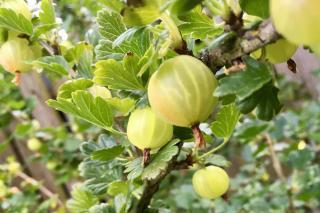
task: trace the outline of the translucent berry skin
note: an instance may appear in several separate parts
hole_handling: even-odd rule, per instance
[[[309,44],[307,45],[315,44],[320,42],[320,14],[319,10],[320,6],[320,1],[318,0],[271,0],[270,5],[270,10],[272,19],[277,31],[281,34],[288,40],[298,45],[303,44]]]
[[[32,151],[37,151],[41,148],[42,144],[41,141],[36,138],[32,138],[28,140],[27,143],[28,148]]]
[[[221,168],[216,166],[209,166],[207,167],[199,170],[194,174],[192,179],[193,187],[197,194],[202,197],[205,198],[214,199],[219,197],[226,193],[229,187],[229,177],[227,173]]]
[[[128,123],[127,130],[127,135],[130,142],[137,147],[142,150],[147,149],[156,149],[160,148],[170,141],[173,135],[173,126],[163,121],[156,116],[156,114],[152,111],[150,107],[142,109],[138,109],[131,113]]]
[[[93,86],[89,88],[89,92],[95,97],[100,97],[104,99],[108,99],[113,97],[112,96],[110,90],[105,87],[96,85],[93,85]]]
[[[217,104],[217,100],[213,95],[214,91],[217,86],[217,81],[216,79],[208,67],[199,60],[193,57],[185,55],[181,55],[170,59],[161,64],[158,70],[151,77],[148,87],[148,96],[151,107],[160,118],[169,123],[177,126],[190,127],[203,121],[205,121],[212,112]]]
[[[11,9],[12,10],[19,14],[23,15],[26,19],[31,20],[32,16],[32,15],[29,8],[27,3],[23,0],[5,0],[4,2],[0,4],[0,7],[3,8]]]
[[[274,64],[283,63],[287,61],[293,56],[297,49],[297,46],[284,39],[281,39],[272,44],[270,44],[265,47],[266,59],[272,63]],[[258,58],[260,57],[262,52],[261,49],[258,50],[251,54],[254,58]]]
[[[31,70],[31,65],[26,62],[34,60],[34,55],[32,50],[34,50],[28,45],[28,41],[26,39],[14,38],[16,39],[11,39],[7,41],[1,46],[0,51],[0,63],[4,68],[6,70],[13,73],[18,72],[26,72]]]

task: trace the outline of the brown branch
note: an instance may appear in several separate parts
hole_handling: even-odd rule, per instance
[[[258,49],[266,45],[275,41],[281,37],[276,31],[270,19],[264,21],[259,25],[257,29],[253,29],[246,31],[242,37],[238,37],[236,33],[229,32],[230,36],[218,45],[213,47],[209,47],[203,50],[200,55],[200,59],[206,64],[213,70],[223,66],[232,64],[232,60],[233,61]]]
[[[64,205],[62,201],[53,193],[48,189],[42,185],[37,181],[31,177],[26,174],[22,172],[18,172],[20,173],[17,173],[17,177],[21,178],[22,179],[28,183],[35,186],[38,186],[41,193],[48,198],[53,198],[57,199],[58,204],[62,207],[64,208]]]
[[[286,178],[283,172],[283,170],[279,159],[273,147],[273,142],[269,134],[264,134],[264,137],[268,146],[270,154],[271,162],[272,160],[272,165],[277,175],[281,180],[282,181],[286,181]],[[295,209],[293,202],[292,194],[290,188],[287,192],[287,194],[289,201],[289,206],[288,213],[294,213],[296,212]]]
[[[273,147],[273,142],[269,134],[265,134],[264,137],[268,146],[271,160],[272,161],[272,165],[278,177],[283,181],[286,179],[283,173],[283,170],[279,159]]]
[[[164,171],[153,180],[147,181],[145,181],[145,186],[141,197],[137,205],[136,213],[141,213],[145,212],[149,205],[153,196],[158,190],[161,182],[171,171],[175,169],[176,162],[177,158],[180,153],[183,143],[179,143],[178,146],[179,151],[178,152],[169,163],[165,171]]]

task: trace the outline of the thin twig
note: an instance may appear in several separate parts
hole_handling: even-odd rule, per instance
[[[22,172],[18,172],[20,173],[17,173],[17,177],[21,178],[22,179],[28,183],[29,183],[35,186],[38,186],[41,193],[47,197],[50,198],[55,198],[60,206],[63,207],[64,207],[64,205],[62,201],[53,193],[48,189],[41,184],[39,184],[39,182],[26,174]]]
[[[274,42],[280,38],[280,35],[276,31],[270,19],[263,22],[259,25],[257,29],[253,29],[246,31],[244,35],[240,37],[233,33],[231,37],[227,40],[224,39],[223,42],[220,42],[220,45],[211,47],[210,46],[202,51],[199,58],[206,64],[214,71],[218,68],[227,65],[232,65],[232,61],[233,61],[258,49],[270,43]]]
[[[275,151],[273,146],[273,142],[269,134],[264,134],[264,137],[268,146],[270,154],[271,162],[272,160],[272,165],[278,177],[284,182],[286,181],[286,178],[283,172],[283,170],[279,159]],[[287,192],[287,194],[289,201],[289,206],[288,213],[294,213],[296,212],[295,209],[291,192],[290,188]]]
[[[180,153],[183,143],[181,142],[177,145],[179,150],[178,152],[169,163],[169,164],[164,172],[160,173],[154,180],[146,181],[145,182],[145,186],[141,197],[137,205],[136,213],[141,213],[145,212],[149,205],[151,201],[153,196],[158,190],[161,182],[175,167],[176,162],[177,158]]]
[[[273,147],[273,142],[269,134],[265,134],[264,136],[266,140],[266,142],[268,146],[272,163],[272,165],[278,177],[283,181],[287,180],[286,179],[283,173],[283,170],[281,164],[275,151]]]

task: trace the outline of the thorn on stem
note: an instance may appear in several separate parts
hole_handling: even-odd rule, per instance
[[[192,129],[196,144],[196,147],[199,148],[205,148],[206,145],[205,142],[203,135],[199,127],[199,124],[197,124],[193,126],[192,125]]]

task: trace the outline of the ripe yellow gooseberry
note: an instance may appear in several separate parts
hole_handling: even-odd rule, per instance
[[[23,15],[26,19],[31,20],[32,16],[32,15],[29,8],[27,3],[23,0],[4,0],[0,5],[1,8],[5,8],[10,9],[19,14]]]
[[[167,122],[174,125],[184,127],[192,127],[197,147],[203,147],[205,144],[202,134],[199,128],[199,123],[205,121],[212,112],[217,104],[217,100],[213,95],[218,83],[216,79],[208,67],[199,60],[193,57],[185,55],[181,55],[170,59],[161,64],[157,71],[151,77],[148,87],[148,96],[150,104],[155,113],[162,119]]]
[[[54,170],[57,166],[58,165],[56,161],[54,160],[49,160],[46,164],[47,169],[52,170]]]
[[[21,169],[21,167],[19,163],[14,161],[11,162],[10,161],[7,168],[9,173],[12,174],[17,174]]]
[[[282,63],[287,61],[293,56],[297,49],[297,46],[284,39],[281,39],[272,44],[267,45],[265,48],[265,56],[271,63],[275,64]],[[254,58],[258,58],[260,57],[262,53],[261,49],[258,50],[251,54]]]
[[[42,144],[40,140],[36,138],[32,138],[28,140],[27,143],[27,147],[32,151],[37,151],[41,148]]]
[[[95,97],[100,97],[104,99],[108,99],[112,97],[110,90],[105,87],[96,85],[94,85],[88,89],[91,94]]]
[[[31,65],[26,62],[31,61],[36,58],[35,57],[33,52],[33,48],[30,47],[27,40],[19,38],[14,38],[16,39],[11,39],[7,41],[1,46],[0,51],[0,63],[6,71],[16,74],[17,79],[13,80],[17,83],[19,83],[19,78],[18,78],[20,73],[26,72],[31,70]]]
[[[166,144],[172,138],[173,132],[173,128],[171,124],[166,123],[157,117],[155,113],[150,109],[152,108],[148,107],[143,109],[138,109],[133,112],[132,113],[129,118],[127,129],[127,133],[129,141],[140,149],[142,150],[147,149],[156,149],[160,148]]]
[[[216,166],[208,166],[208,167],[198,170],[193,176],[192,181],[194,189],[199,196],[212,199],[217,198],[221,196],[228,190],[229,186],[229,177],[227,173],[221,168]]]
[[[190,127],[203,121],[205,121],[212,112],[217,104],[217,99],[212,95],[217,85],[217,81],[208,67],[199,60],[193,57],[185,55],[181,55],[170,59],[161,64],[158,70],[151,77],[148,87],[148,97],[152,108],[158,116],[167,122],[177,126]]]
[[[317,55],[319,58],[320,56],[320,43],[317,45],[312,45],[311,48],[314,52],[316,56]]]
[[[277,31],[290,41],[298,45],[302,44],[306,44],[310,45],[313,44],[320,43],[320,14],[319,10],[320,6],[320,1],[318,0],[271,0],[270,5],[270,10],[273,21]]]

